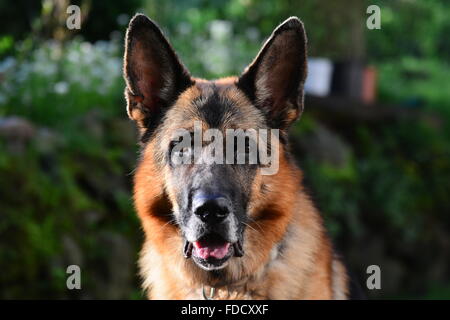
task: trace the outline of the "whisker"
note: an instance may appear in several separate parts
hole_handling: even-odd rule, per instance
[[[244,226],[245,225],[256,232],[256,233],[260,233],[262,236],[262,232],[258,230],[257,230],[247,223],[243,222]]]
[[[176,218],[173,218],[171,219],[159,228],[161,229],[161,230],[165,228],[168,224],[175,223],[176,225]]]
[[[260,230],[260,231],[262,235],[264,231],[260,224],[254,219],[250,217],[249,216],[250,221],[256,225]]]

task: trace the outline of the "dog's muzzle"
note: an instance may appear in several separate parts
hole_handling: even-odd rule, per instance
[[[192,205],[192,216],[197,226],[198,231],[195,240],[192,240],[192,234],[190,241],[186,239],[185,242],[183,252],[185,258],[192,258],[198,265],[204,269],[209,270],[219,269],[225,266],[227,261],[232,257],[242,257],[244,254],[242,236],[230,236],[230,232],[236,233],[238,230],[230,230],[229,222],[230,216],[233,212],[232,204],[227,198],[220,195],[207,195],[199,193],[193,196]]]

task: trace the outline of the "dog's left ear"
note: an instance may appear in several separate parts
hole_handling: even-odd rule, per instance
[[[243,90],[256,106],[264,112],[271,128],[285,129],[295,120],[299,117],[303,109],[303,85],[306,78],[307,68],[307,63],[306,36],[302,22],[296,17],[291,17],[284,22],[275,29],[270,37],[266,42],[253,62],[248,66],[237,82],[238,87]]]
[[[126,34],[124,64],[124,76],[126,83],[125,95],[127,100],[127,111],[130,118],[136,121],[139,127],[143,128],[155,127],[163,115],[175,100],[179,94],[193,83],[187,70],[180,61],[172,47],[158,26],[151,20],[144,15],[138,14],[131,20]]]

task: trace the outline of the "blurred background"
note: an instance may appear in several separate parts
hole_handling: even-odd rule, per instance
[[[367,266],[374,264],[382,268],[381,290],[366,290],[369,298],[450,298],[450,80],[450,3],[446,0],[355,0],[321,1],[191,0],[71,1],[65,0],[13,1],[0,0],[0,201],[0,298],[103,299],[142,299],[136,263],[143,236],[131,202],[131,181],[138,150],[135,128],[126,115],[123,94],[124,82],[121,76],[124,31],[133,13],[142,12],[158,22],[194,76],[213,78],[240,73],[256,54],[262,43],[277,24],[294,14],[304,21],[309,39],[310,66],[305,111],[301,119],[292,129],[292,147],[305,174],[307,189],[322,211],[331,236],[364,288]],[[66,285],[66,267],[72,264],[80,265],[82,272],[82,290],[67,290]],[[80,30],[66,29],[67,7],[71,4],[79,5],[82,13]],[[381,29],[368,30],[366,8],[373,3],[381,8]]]

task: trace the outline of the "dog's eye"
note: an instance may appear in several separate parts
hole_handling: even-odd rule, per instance
[[[246,137],[245,140],[245,151],[246,155],[249,155],[252,150],[251,149],[250,145],[252,142],[249,137]]]
[[[254,164],[258,163],[258,159],[257,150],[255,142],[248,137],[245,137],[244,143],[239,143],[237,138],[235,138],[234,145],[234,149],[235,163],[240,164]]]
[[[247,154],[250,152],[249,139],[250,138],[246,137],[244,139],[244,143],[241,142],[243,141],[239,141],[238,137],[234,137],[234,155],[237,156],[240,154]]]
[[[171,163],[174,164],[179,164],[183,163],[190,157],[192,149],[192,146],[183,141],[183,139],[179,139],[181,140],[174,140],[170,142],[169,149],[169,158]]]
[[[175,140],[170,142],[169,151],[170,154],[173,155],[182,156],[185,151],[186,147],[181,146],[181,140],[179,141],[175,141]]]

